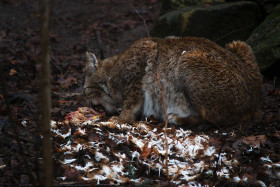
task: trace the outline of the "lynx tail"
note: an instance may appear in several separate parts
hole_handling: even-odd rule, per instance
[[[253,60],[255,62],[256,60],[252,50],[251,47],[244,42],[240,41],[233,41],[233,42],[226,44],[225,48],[234,53],[239,57],[246,63],[252,63]]]

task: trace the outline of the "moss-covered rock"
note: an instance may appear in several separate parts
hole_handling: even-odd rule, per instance
[[[277,63],[279,63],[280,63],[280,3],[269,16],[267,16],[265,20],[254,30],[252,34],[247,41],[247,42],[252,48],[254,52],[260,67],[261,71],[263,71],[267,70],[271,67]]]
[[[225,0],[162,0],[161,9],[161,13],[166,13],[168,11],[172,10],[176,10],[184,8],[190,6],[202,6],[206,4],[213,3],[218,3],[225,2]]]
[[[250,35],[252,31],[258,24],[260,19],[260,13],[259,8],[257,4],[253,2],[242,1],[240,2],[236,2],[219,4],[212,6],[195,6],[187,7],[182,9],[169,12],[161,16],[160,17],[156,27],[152,31],[152,36],[163,37],[172,35],[177,36],[189,36],[204,37],[215,41],[220,44],[224,44],[233,40],[246,40]]]

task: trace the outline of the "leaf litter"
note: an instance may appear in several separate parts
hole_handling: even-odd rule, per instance
[[[131,125],[127,124],[119,124],[104,120],[104,113],[100,113],[86,107],[82,107],[77,110],[68,114],[65,121],[61,122],[52,121],[51,126],[51,130],[55,147],[55,157],[56,161],[65,172],[57,178],[60,182],[77,180],[84,183],[105,184],[143,183],[148,180],[154,183],[158,183],[162,180],[167,178],[165,164],[165,148],[164,127],[147,122],[137,122]],[[233,183],[245,185],[251,183],[253,179],[243,168],[241,160],[235,156],[235,151],[229,152],[225,150],[221,150],[220,142],[214,136],[206,135],[202,133],[194,133],[190,130],[186,130],[176,127],[167,128],[168,154],[168,166],[170,182],[175,185],[200,185],[200,181],[201,177],[205,177]],[[266,175],[270,175],[277,179],[280,175],[280,161],[273,161],[267,156],[260,156],[255,158],[257,162],[261,162],[260,168]],[[243,138],[240,144],[248,146],[247,152],[253,152],[262,147],[266,140],[265,135]],[[255,179],[254,184],[261,184],[265,182]]]

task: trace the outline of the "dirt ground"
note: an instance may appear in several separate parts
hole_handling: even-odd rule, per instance
[[[36,185],[40,179],[41,163],[41,143],[39,123],[40,116],[38,109],[40,105],[39,94],[38,72],[40,59],[39,16],[39,6],[37,1],[27,0],[1,0],[0,5],[0,56],[1,70],[0,109],[0,186],[20,184],[24,185],[32,183]],[[100,57],[100,48],[97,41],[97,31],[100,32],[105,57],[109,57],[122,51],[136,40],[149,35],[144,25],[144,20],[149,30],[153,28],[159,14],[160,4],[158,0],[131,1],[121,0],[81,0],[77,1],[61,0],[54,0],[52,6],[51,31],[51,46],[52,120],[62,121],[68,113],[86,105],[82,95],[82,88],[84,80],[85,51],[92,51]],[[276,186],[280,186],[279,176],[262,172],[258,167],[259,162],[255,157],[269,156],[273,163],[280,163],[280,90],[274,88],[273,80],[265,80],[263,87],[264,93],[263,116],[262,123],[251,126],[235,127],[225,127],[219,130],[229,133],[235,131],[236,137],[225,141],[223,149],[234,147],[234,143],[240,141],[245,137],[254,137],[258,135],[264,135],[265,139],[261,141],[259,148],[249,153],[245,151],[249,145],[245,143],[239,148],[240,152],[239,156],[243,161],[248,175],[252,176],[252,184],[258,180]],[[217,130],[213,127],[205,130],[204,133],[212,133]],[[28,126],[23,121],[29,121]],[[221,181],[218,185],[226,184]],[[215,135],[218,137],[223,135]]]

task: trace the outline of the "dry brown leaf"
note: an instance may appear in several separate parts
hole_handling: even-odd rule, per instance
[[[74,82],[76,84],[77,83],[77,79],[73,77],[69,77],[65,79],[61,78],[61,79],[57,81],[61,86],[61,87],[66,88],[67,88],[73,84]]]
[[[62,105],[69,102],[70,101],[59,100],[56,102],[60,105]]]
[[[9,73],[10,76],[12,76],[16,74],[18,72],[16,70],[12,68]]]
[[[259,145],[260,144],[264,144],[266,142],[266,138],[267,139],[265,135],[259,135],[257,136],[251,136],[243,138],[243,143],[248,145],[252,145],[250,146],[255,147]]]
[[[140,158],[145,159],[151,154],[152,150],[152,148],[146,147],[144,147],[142,153],[141,151],[141,155]]]
[[[79,128],[79,129],[74,132],[73,136],[76,137],[81,137],[88,136],[88,135],[85,131],[85,130]]]

